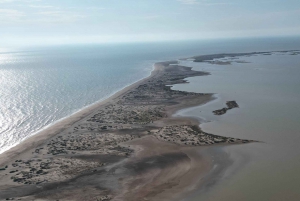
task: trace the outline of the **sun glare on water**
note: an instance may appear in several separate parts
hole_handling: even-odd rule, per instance
[[[13,60],[13,54],[9,53],[3,53],[1,49],[0,48],[0,70],[3,68],[1,68],[2,66],[1,65],[11,63]]]

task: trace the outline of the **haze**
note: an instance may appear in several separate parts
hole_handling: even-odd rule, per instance
[[[150,0],[30,0],[0,0],[0,47],[26,45],[37,45],[83,43],[121,42],[142,41],[182,40],[191,39],[254,37],[300,35],[300,0],[271,0],[267,1],[255,0]]]

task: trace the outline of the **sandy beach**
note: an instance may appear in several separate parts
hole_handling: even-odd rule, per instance
[[[12,200],[31,201],[254,201],[300,201],[300,52],[300,0],[280,1],[272,3],[268,1],[192,0],[153,1],[55,0],[0,0],[0,201]]]
[[[208,153],[202,151],[209,146],[248,143],[253,141],[219,136],[203,132],[199,127],[199,123],[196,119],[171,116],[178,110],[207,103],[212,99],[212,94],[196,93],[172,90],[170,86],[174,84],[186,83],[185,78],[196,76],[205,76],[210,74],[203,72],[195,71],[188,67],[180,66],[177,61],[155,63],[155,67],[150,76],[125,88],[108,99],[87,108],[27,139],[17,146],[0,155],[0,200],[102,200],[179,200],[191,192],[203,182],[203,178],[212,168],[212,161]]]

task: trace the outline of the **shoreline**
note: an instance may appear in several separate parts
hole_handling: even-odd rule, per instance
[[[57,126],[62,122],[66,122],[70,119],[68,118],[75,118],[78,114],[78,116],[82,116],[81,113],[86,113],[90,112],[96,108],[97,108],[105,103],[109,102],[111,98],[112,98],[119,94],[117,93],[125,92],[130,89],[130,87],[138,83],[143,81],[145,79],[149,78],[152,74],[153,71],[155,71],[155,64],[153,64],[153,68],[152,69],[149,73],[150,74],[132,83],[127,85],[108,96],[103,98],[102,100],[97,101],[82,108],[74,112],[69,115],[55,121],[34,132],[29,136],[25,138],[18,143],[10,147],[2,152],[0,152],[0,161],[1,159],[1,155],[19,145],[34,136],[39,135],[44,132],[47,132],[48,128],[49,130],[53,127]],[[66,123],[61,123],[64,124]],[[1,162],[0,164],[1,166]]]
[[[85,107],[70,115],[58,120],[52,124],[45,126],[45,127],[29,136],[17,144],[8,149],[1,153],[0,154],[0,167],[4,163],[6,162],[1,160],[6,160],[4,159],[12,156],[10,152],[21,152],[26,150],[23,148],[20,149],[18,146],[22,146],[24,143],[24,146],[28,145],[28,143],[31,144],[33,140],[32,138],[37,137],[38,137],[38,140],[44,140],[60,132],[64,129],[80,120],[92,112],[99,107],[103,106],[124,93],[133,88],[144,81],[151,78],[156,72],[154,71],[157,71],[155,64],[154,63],[153,68],[153,70],[149,73],[151,74],[129,85],[114,93],[110,96],[100,101],[98,101]],[[32,146],[38,146],[35,144],[33,145],[29,145]],[[44,136],[41,135],[46,135]]]
[[[105,104],[115,98],[116,98],[137,85],[145,80],[150,79],[152,75],[156,69],[156,64],[164,62],[158,62],[153,64],[153,68],[149,75],[133,83],[128,85],[116,92],[107,97],[102,100],[96,102],[86,106],[71,114],[56,121],[33,133],[17,144],[0,153],[0,161],[2,160],[4,155],[11,150],[23,143],[27,143],[27,140],[30,140],[30,138],[45,134],[49,132],[61,132],[59,128],[65,124],[70,124],[75,123],[93,110]],[[177,60],[190,60],[194,62],[200,62],[209,63],[217,65],[229,65],[232,63],[237,61],[232,61],[228,63],[222,63],[219,59],[229,58],[233,58],[243,56],[263,55],[267,55],[275,53],[298,52],[300,50],[296,50],[270,51],[259,52],[241,53],[224,53],[214,54],[195,56],[179,59]],[[219,99],[214,97],[210,102]],[[174,64],[179,62],[174,60]],[[56,131],[52,131],[52,129],[57,129]],[[181,108],[184,109],[189,109],[187,108]],[[216,93],[212,95],[217,95]],[[192,116],[188,118],[193,118]],[[1,167],[1,161],[0,164]],[[239,61],[242,62],[244,61]],[[195,106],[190,106],[193,107]]]
[[[212,167],[209,157],[198,151],[215,144],[221,145],[249,143],[254,141],[223,137],[206,133],[200,129],[198,120],[188,117],[171,117],[175,112],[182,109],[208,103],[212,98],[212,94],[203,94],[171,90],[170,85],[184,83],[187,77],[208,75],[208,73],[193,70],[189,67],[180,66],[177,61],[156,63],[151,75],[133,84],[126,87],[109,98],[71,116],[44,130],[38,134],[30,137],[18,145],[0,155],[0,166],[9,165],[0,174],[0,180],[2,184],[0,188],[0,199],[18,197],[23,200],[42,199],[83,200],[77,195],[91,196],[88,200],[134,200],[140,200],[141,196],[151,199],[167,200],[171,197],[175,199],[191,191]],[[153,151],[158,144],[162,144],[161,148]],[[178,189],[185,189],[180,194]],[[108,185],[107,180],[114,184]],[[72,187],[74,181],[77,185]],[[60,164],[59,168],[54,164]],[[150,173],[156,175],[150,177]],[[86,192],[82,192],[83,186]],[[100,191],[94,189],[105,189]],[[37,165],[33,165],[34,160]]]

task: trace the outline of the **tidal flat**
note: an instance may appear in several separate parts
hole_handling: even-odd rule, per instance
[[[198,191],[216,183],[218,177],[231,162],[228,155],[220,152],[214,154],[208,147],[236,147],[226,145],[252,146],[257,139],[250,140],[245,137],[216,135],[204,131],[199,126],[199,122],[196,118],[172,116],[179,110],[205,104],[214,99],[213,94],[209,93],[188,92],[183,90],[174,90],[172,86],[187,83],[191,77],[198,77],[203,78],[210,75],[209,71],[197,71],[182,65],[177,61],[156,63],[150,76],[124,89],[108,99],[92,106],[76,114],[30,138],[0,156],[0,198],[4,200],[8,199],[35,200],[139,200],[143,199],[152,200],[181,200],[188,197]],[[201,56],[201,62],[224,65],[222,58],[230,59],[230,63],[248,64],[248,61],[240,61],[235,57],[272,54],[272,52],[253,52],[253,53],[214,55]],[[239,107],[238,102],[228,100],[226,111]],[[221,161],[223,168],[215,169],[215,163]],[[293,55],[297,55],[297,51],[292,51]]]
[[[138,200],[145,198],[152,200],[165,200],[176,199],[189,191],[194,186],[200,182],[201,178],[211,167],[211,161],[208,156],[201,155],[198,148],[215,145],[230,144],[238,144],[254,142],[250,140],[213,135],[202,131],[197,120],[190,118],[171,117],[178,109],[204,104],[212,99],[212,94],[194,93],[170,89],[172,84],[186,83],[185,78],[196,76],[208,76],[207,72],[194,71],[189,67],[180,66],[177,61],[157,63],[150,76],[126,88],[107,100],[67,119],[35,136],[28,139],[1,155],[1,168],[0,177],[1,183],[0,199],[11,199],[34,200],[36,199],[51,200]],[[178,191],[179,188],[184,190]]]

